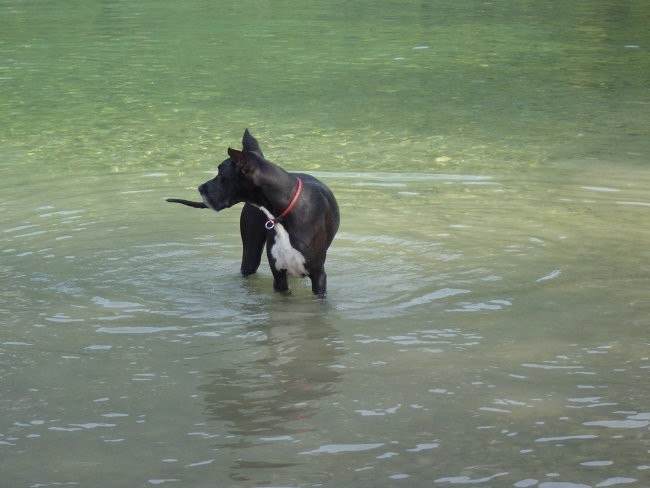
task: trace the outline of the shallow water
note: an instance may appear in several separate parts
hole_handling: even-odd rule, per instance
[[[0,137],[0,385],[0,471],[4,486],[397,486],[502,486],[556,488],[650,485],[650,304],[650,199],[647,5],[641,2],[574,2],[561,7],[549,2],[358,3],[297,7],[284,2],[215,7],[211,2],[104,2],[75,5],[12,1],[1,3]],[[291,280],[291,295],[274,294],[268,266],[247,280],[239,277],[238,209],[215,213],[165,204],[164,197],[197,198],[196,186],[212,176],[227,147],[238,145],[244,127],[251,127],[268,157],[289,169],[313,172],[333,189],[341,206],[342,226],[328,256],[329,298],[313,299],[308,281]]]

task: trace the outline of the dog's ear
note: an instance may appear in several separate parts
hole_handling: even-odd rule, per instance
[[[228,147],[228,154],[233,162],[235,163],[235,169],[238,174],[242,176],[249,172],[249,166],[247,161],[242,151],[239,151]]]
[[[251,134],[246,128],[242,140],[243,152],[249,151],[258,155],[263,158],[264,157],[258,142]]]
[[[228,154],[232,160],[235,164],[235,169],[237,173],[242,176],[250,175],[254,171],[257,166],[257,159],[255,155],[247,151],[239,151],[228,147]]]

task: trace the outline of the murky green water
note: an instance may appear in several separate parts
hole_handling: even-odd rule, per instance
[[[336,3],[156,1],[45,2],[8,0],[0,3],[0,472],[4,487],[85,486],[296,487],[463,486],[564,488],[618,486],[650,487],[650,147],[648,2],[637,1],[372,2]],[[342,226],[328,259],[330,297],[324,303],[312,297],[308,282],[292,281],[292,296],[275,295],[267,266],[247,281],[239,276],[238,210],[217,214],[165,204],[165,196],[196,198],[196,186],[210,177],[229,145],[236,147],[245,126],[253,130],[269,158],[289,169],[311,171],[332,186],[342,209]]]

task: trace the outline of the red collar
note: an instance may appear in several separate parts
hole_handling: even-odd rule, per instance
[[[273,229],[276,223],[280,223],[291,211],[295,205],[302,192],[303,184],[301,178],[297,177],[297,186],[296,191],[292,199],[289,204],[286,208],[279,216],[274,218],[270,218],[265,224],[265,226],[268,230]]]

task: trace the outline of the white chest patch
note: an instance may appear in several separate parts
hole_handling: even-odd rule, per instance
[[[276,233],[275,242],[271,249],[271,254],[275,261],[275,265],[278,270],[286,270],[289,275],[296,277],[303,277],[307,275],[305,267],[305,258],[301,253],[291,246],[289,236],[286,230],[282,224],[276,223],[274,229]]]
[[[281,223],[276,223],[274,229],[276,233],[274,244],[271,249],[271,255],[274,259],[276,269],[281,270],[286,270],[288,274],[294,277],[303,277],[308,275],[305,266],[305,259],[303,255],[291,245],[288,233]],[[269,219],[273,219],[273,215],[263,206],[257,206]]]

